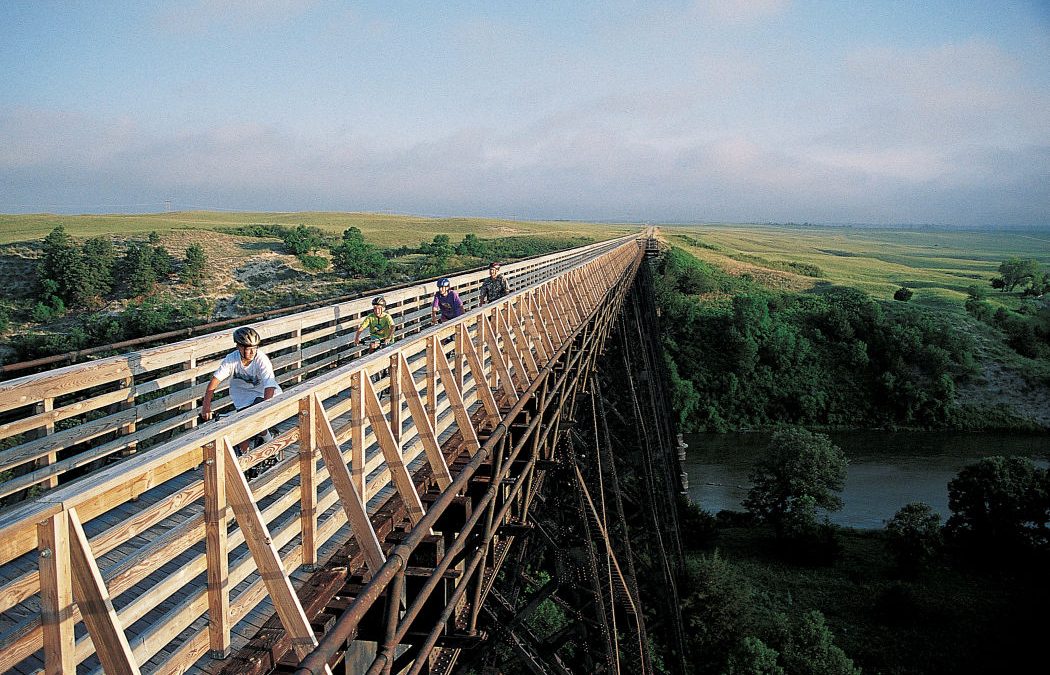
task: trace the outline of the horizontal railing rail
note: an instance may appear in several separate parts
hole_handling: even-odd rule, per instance
[[[454,480],[441,448],[457,432],[465,450],[475,455],[482,446],[475,421],[490,430],[528,388],[542,368],[636,262],[639,248],[631,236],[514,269],[517,292],[448,323],[421,330],[432,292],[422,287],[386,298],[399,322],[401,341],[342,367],[329,342],[345,346],[351,337],[339,334],[344,316],[354,328],[364,306],[333,308],[295,326],[265,323],[258,326],[287,383],[311,370],[323,371],[278,396],[216,422],[187,429],[172,439],[0,513],[0,670],[71,672],[78,667],[109,672],[182,672],[206,653],[229,650],[232,629],[269,597],[303,656],[314,646],[286,570],[314,564],[336,543],[354,536],[374,573],[387,562],[369,519],[392,496],[400,497],[413,524],[426,516],[412,474],[426,466],[435,485],[446,489]],[[184,367],[186,354],[160,349],[98,363],[95,384],[74,387],[75,392],[129,375],[209,375],[215,360]],[[193,339],[188,355],[225,353],[230,333]],[[272,441],[237,458],[233,446],[271,427],[279,432]],[[72,386],[65,373],[38,388],[27,400]],[[271,458],[278,462],[249,483],[243,472]],[[456,279],[468,298],[475,293],[481,274]],[[200,388],[157,407],[195,405]],[[102,435],[85,422],[86,434]]]
[[[194,429],[198,423],[198,407],[208,380],[222,358],[232,349],[232,328],[162,346],[0,382],[0,504],[11,504],[54,488],[64,482]],[[358,357],[366,348],[354,346],[352,338],[358,322],[371,310],[369,298],[360,299],[253,324],[264,338],[263,349],[271,358],[281,387],[294,386]],[[616,247],[636,235],[621,238],[505,265],[504,272],[513,288],[523,288],[557,275],[582,261]],[[433,288],[418,284],[384,293],[399,339],[418,333],[429,324]],[[450,277],[467,307],[477,306],[480,285],[487,272],[480,271]],[[221,398],[228,385],[224,383],[214,404],[219,411],[229,407],[229,397]]]

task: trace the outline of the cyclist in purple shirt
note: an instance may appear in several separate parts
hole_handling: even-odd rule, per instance
[[[464,308],[461,300],[456,291],[452,290],[449,278],[442,278],[437,283],[438,290],[435,294],[432,306],[432,314],[433,320],[437,323],[441,323],[456,318],[464,313]]]

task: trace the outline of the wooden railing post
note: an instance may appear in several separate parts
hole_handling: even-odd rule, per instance
[[[74,595],[105,673],[116,675],[139,675],[140,671],[117,615],[75,508],[66,511],[69,521],[70,543],[70,557]]]
[[[436,361],[436,351],[441,348],[436,336],[431,336],[427,338],[426,349],[426,377],[427,399],[427,413],[432,428],[436,428],[437,422],[437,402],[436,379],[437,370]]]
[[[388,368],[389,376],[389,400],[390,428],[399,452],[402,447],[402,413],[401,390],[401,379],[399,375],[399,371],[401,364],[400,352],[390,355]]]
[[[182,367],[183,370],[193,372],[196,368],[197,362],[196,355],[192,354],[189,361],[183,362]],[[182,425],[183,431],[191,430],[197,427],[198,423],[197,417],[193,417]],[[180,412],[187,412],[193,410],[197,404],[196,398],[186,403],[179,407]],[[191,376],[186,384],[186,388],[191,389],[196,386],[196,376]]]
[[[230,654],[231,628],[229,617],[229,560],[227,518],[228,512],[225,471],[226,455],[215,441],[204,446],[204,481],[208,608],[209,612],[209,645],[212,658],[225,658]]]
[[[316,458],[317,456],[313,397],[306,397],[299,400],[299,433],[300,503],[301,503],[300,514],[303,555],[303,565],[308,571],[316,568],[318,543],[316,538],[317,524],[317,504]]]
[[[61,675],[65,673],[75,673],[75,644],[71,571],[68,522],[68,515],[63,510],[37,525],[38,539],[40,591],[40,608],[44,650],[45,675]]]
[[[363,381],[367,377],[361,370],[352,374],[351,397],[351,468],[352,478],[359,493],[364,499],[366,494],[365,458],[364,437],[364,420],[365,416],[363,386]]]
[[[126,400],[122,402],[120,406],[122,410],[132,409],[135,405],[134,386],[134,377],[129,377],[121,380],[121,388],[128,389],[128,396]],[[136,421],[132,421],[120,428],[120,435],[125,436],[133,434],[136,430]],[[120,456],[124,457],[134,454],[137,450],[137,442],[131,442],[120,452]]]
[[[35,406],[35,411],[37,414],[51,412],[54,406],[54,398],[48,396]],[[47,455],[38,459],[35,463],[37,467],[42,467],[54,464],[57,460],[57,450],[48,453]],[[53,421],[48,421],[45,425],[36,430],[35,437],[38,438],[50,435],[55,432],[55,425]],[[47,478],[42,483],[47,489],[57,487],[58,483],[58,476],[55,473]]]

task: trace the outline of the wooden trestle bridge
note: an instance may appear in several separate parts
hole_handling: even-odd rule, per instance
[[[369,356],[353,345],[353,331],[370,304],[367,298],[255,324],[285,393],[216,422],[198,423],[199,403],[212,370],[232,348],[231,330],[0,383],[0,522],[0,672],[210,673],[289,672],[449,673],[462,652],[485,637],[478,618],[495,597],[494,582],[516,539],[528,531],[545,471],[571,432],[573,414],[653,239],[648,232],[506,265],[513,294],[477,308],[481,271],[452,278],[469,311],[454,321],[430,326],[431,284],[384,292],[397,328],[397,342]],[[632,636],[644,643],[636,588],[610,549],[608,573],[615,594],[634,614]],[[271,441],[238,457],[233,446],[270,428],[276,432]],[[605,534],[609,526],[591,501],[588,523]],[[649,672],[647,656],[624,672]]]

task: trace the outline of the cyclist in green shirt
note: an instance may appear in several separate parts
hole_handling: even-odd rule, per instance
[[[372,300],[373,311],[364,317],[357,329],[354,340],[354,345],[360,345],[361,337],[366,328],[369,332],[369,341],[370,351],[375,351],[392,343],[394,332],[394,323],[391,317],[385,312],[386,302],[382,296],[378,296]]]

